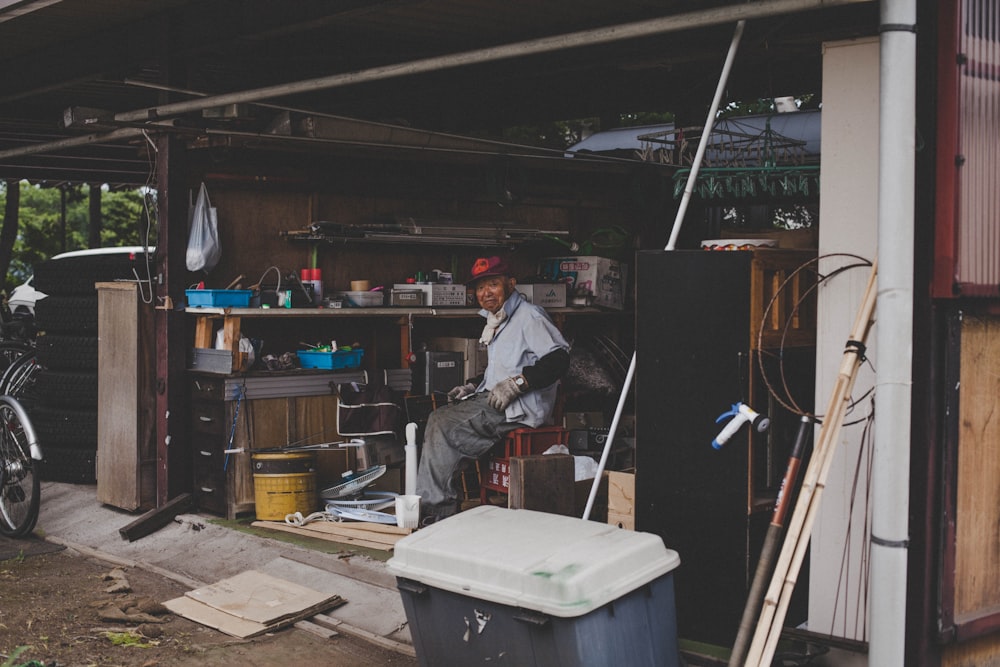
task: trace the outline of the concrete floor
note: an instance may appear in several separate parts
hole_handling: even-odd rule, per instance
[[[41,510],[36,533],[48,540],[113,561],[149,570],[196,588],[254,569],[325,592],[337,593],[351,602],[329,613],[350,627],[371,635],[380,645],[413,656],[412,640],[395,579],[386,568],[387,554],[380,557],[356,553],[347,546],[330,553],[277,539],[270,539],[222,525],[216,516],[197,514],[183,514],[152,534],[130,542],[118,532],[134,522],[139,515],[98,503],[94,486],[43,482]],[[805,661],[785,661],[784,665],[808,665],[812,667],[867,667],[867,658],[863,653],[829,645],[828,652]],[[726,661],[696,653],[686,655],[689,665],[725,665]]]
[[[43,482],[41,509],[35,532],[46,539],[109,560],[149,570],[196,588],[254,569],[324,592],[336,593],[350,602],[328,614],[352,627],[385,639],[384,646],[412,654],[412,643],[395,578],[387,572],[385,562],[362,555],[324,552],[218,525],[210,515],[183,514],[156,532],[131,542],[121,536],[120,529],[134,522],[139,515],[98,503],[94,486]]]

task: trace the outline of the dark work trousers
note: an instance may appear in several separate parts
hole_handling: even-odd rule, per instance
[[[478,459],[511,431],[523,425],[519,423],[506,422],[504,412],[495,409],[487,403],[488,392],[480,392],[464,400],[451,403],[435,410],[430,414],[425,428],[417,479],[416,492],[420,497],[421,515],[442,518],[455,514],[458,509],[458,493],[454,486],[454,478],[465,458]]]

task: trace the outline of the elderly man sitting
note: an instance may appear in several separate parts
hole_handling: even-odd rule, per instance
[[[479,458],[516,427],[535,427],[549,423],[555,402],[557,386],[569,367],[569,346],[544,309],[528,302],[516,290],[516,282],[505,259],[495,256],[477,259],[472,268],[470,281],[486,322],[480,341],[488,347],[488,364],[483,377],[469,379],[466,384],[453,388],[448,394],[450,402],[431,413],[426,426],[418,471],[416,493],[421,496],[422,526],[456,514],[459,496],[452,482],[464,458]]]

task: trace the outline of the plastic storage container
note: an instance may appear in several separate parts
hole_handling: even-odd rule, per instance
[[[397,580],[418,660],[423,667],[498,663],[515,665],[560,666],[653,665],[671,667],[679,664],[672,571],[681,563],[677,553],[666,548],[658,535],[623,530],[601,523],[540,512],[481,506],[434,524],[398,541],[387,567]]]
[[[364,353],[364,349],[354,349],[349,351],[341,350],[328,352],[318,351],[300,351],[296,353],[302,368],[334,369],[359,368]]]
[[[227,290],[205,289],[190,289],[185,291],[186,296],[189,307],[249,307],[252,290]]]
[[[350,307],[381,307],[384,303],[384,295],[382,291],[345,291],[343,292],[338,292],[335,296],[342,298],[346,301],[346,305]]]
[[[256,454],[252,455],[255,492],[255,511],[257,519],[282,521],[289,513],[301,512],[304,516],[316,511],[318,505],[317,478],[314,452],[288,452],[290,453]]]

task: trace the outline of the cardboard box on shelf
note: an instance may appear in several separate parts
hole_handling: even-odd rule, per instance
[[[558,308],[567,306],[567,287],[565,283],[537,283],[535,284],[518,284],[516,288],[525,298],[529,302],[542,307],[551,308]]]
[[[488,360],[488,353],[486,347],[475,338],[447,337],[431,337],[426,340],[427,348],[432,351],[453,352],[462,352],[464,360],[463,379],[473,378],[484,373]]]
[[[628,264],[612,259],[596,256],[568,256],[544,258],[541,262],[538,273],[551,279],[568,282],[569,300],[584,290],[593,295],[593,305],[620,310],[624,309],[627,279]]]
[[[430,306],[465,307],[467,304],[466,289],[465,285],[455,284],[423,283],[404,284],[393,284],[393,290],[420,290],[424,292],[424,306]]]
[[[425,305],[425,294],[423,290],[417,289],[392,289],[390,292],[390,306],[415,307],[421,307]]]

